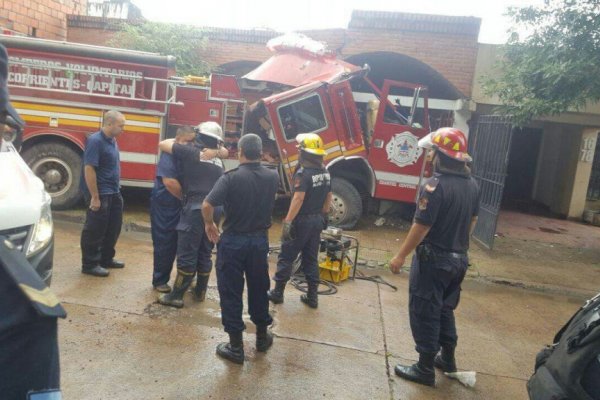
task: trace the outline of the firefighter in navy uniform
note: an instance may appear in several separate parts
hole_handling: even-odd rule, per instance
[[[240,166],[221,177],[203,203],[202,212],[207,234],[213,243],[218,243],[216,270],[223,326],[229,337],[229,342],[219,343],[216,351],[218,355],[235,363],[244,364],[243,333],[246,327],[242,318],[244,282],[245,277],[248,290],[248,311],[251,320],[256,326],[256,351],[266,352],[273,344],[273,335],[267,330],[273,321],[269,313],[269,303],[267,292],[269,288],[268,257],[269,248],[268,231],[271,225],[271,216],[279,183],[279,177],[277,171],[261,165],[262,142],[258,134],[244,134],[238,143]],[[220,236],[213,217],[214,209],[219,206],[224,206],[225,219],[223,223],[223,232]]]
[[[408,255],[416,249],[411,265],[409,289],[409,313],[411,329],[420,361],[410,366],[396,364],[395,373],[401,377],[421,384],[435,386],[434,366],[446,372],[456,372],[456,364],[454,356],[457,340],[454,312],[459,302],[461,286],[468,266],[467,252],[469,245],[469,237],[476,222],[479,208],[479,189],[466,164],[472,160],[467,153],[467,142],[465,136],[460,130],[452,128],[440,128],[418,143],[433,153],[434,175],[425,182],[421,189],[413,224],[397,255],[390,262],[391,271],[398,273]],[[437,354],[441,346],[441,356]]]
[[[180,308],[184,306],[183,297],[185,292],[191,284],[195,275],[197,275],[197,282],[193,293],[197,301],[204,301],[209,278],[212,267],[212,250],[214,246],[206,236],[201,213],[202,202],[206,196],[223,173],[223,163],[219,157],[227,156],[228,152],[223,146],[222,130],[219,124],[212,122],[205,122],[198,125],[195,143],[191,146],[183,144],[175,143],[174,139],[167,139],[159,144],[160,150],[172,154],[181,167],[183,199],[181,216],[177,228],[178,233],[177,252],[177,276],[171,292],[159,296],[158,303],[165,305]]]
[[[275,285],[274,289],[269,291],[269,299],[276,304],[284,302],[284,289],[291,276],[293,263],[300,253],[302,257],[301,266],[309,287],[307,293],[301,296],[301,301],[312,308],[318,308],[318,288],[319,284],[318,255],[321,231],[327,226],[327,217],[332,199],[330,174],[323,165],[323,158],[326,154],[322,140],[316,133],[299,134],[296,138],[300,152],[299,161],[300,166],[296,171],[293,177],[293,195],[287,215],[283,221],[283,226],[281,240],[281,250],[278,260],[276,273],[274,277]]]
[[[150,209],[151,221],[151,230],[153,246],[153,269],[152,284],[157,292],[168,293],[171,289],[168,283],[176,255],[177,245],[177,232],[176,228],[180,218],[182,191],[177,163],[171,154],[163,152],[160,156],[157,166],[156,176],[151,196],[151,205]],[[195,136],[193,128],[189,126],[183,126],[177,129],[175,143],[186,144],[192,142]]]

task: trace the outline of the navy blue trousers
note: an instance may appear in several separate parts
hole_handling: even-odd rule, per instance
[[[81,236],[80,245],[82,253],[82,266],[89,268],[99,265],[105,266],[111,263],[115,254],[115,247],[121,231],[123,207],[123,200],[120,193],[106,195],[100,195],[101,206],[99,210],[93,211],[88,208],[86,212],[86,217]],[[85,199],[87,205],[89,205],[89,195]]]
[[[467,269],[468,264],[467,255],[452,256],[447,253],[436,253],[433,260],[421,261],[417,255],[413,256],[410,274],[409,293],[409,313],[411,330],[416,346],[417,353],[437,353],[441,346],[456,346],[458,337],[456,330],[454,311],[458,305],[460,297],[461,285]]]
[[[212,269],[212,250],[214,246],[209,240],[205,233],[204,222],[201,214],[201,210],[188,204],[182,209],[180,220],[177,226],[178,235],[177,254],[177,268],[188,273],[194,273],[198,272],[202,274],[210,273]]]
[[[226,232],[222,235],[217,247],[217,254],[216,269],[222,317],[222,323],[226,332],[233,333],[245,330],[245,325],[242,318],[243,308],[243,294],[245,280],[248,288],[248,312],[253,323],[258,326],[269,326],[273,321],[269,313],[269,302],[267,294],[270,284],[268,272],[268,256],[269,246],[267,232],[263,232],[255,234],[235,234]]]
[[[177,251],[177,241],[178,237],[176,228],[179,221],[181,210],[180,201],[169,193],[159,194],[152,194],[150,210],[151,222],[151,232],[153,244],[153,270],[152,283],[154,287],[168,283]]]
[[[323,217],[320,215],[300,215],[295,218],[293,224],[293,229],[294,239],[281,244],[281,250],[278,259],[277,266],[277,270],[273,279],[277,281],[287,282],[291,276],[294,262],[300,253],[301,255],[301,268],[308,283],[318,283],[320,280],[318,266],[318,255],[320,243],[320,235],[323,228]]]

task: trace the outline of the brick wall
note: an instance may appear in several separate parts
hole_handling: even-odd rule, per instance
[[[67,40],[67,14],[85,14],[87,7],[87,0],[0,0],[0,23],[6,28],[21,34],[34,36],[46,39]]]
[[[328,29],[302,32],[313,39],[326,42],[331,49],[336,49],[342,58],[375,52],[390,52],[406,55],[426,64],[438,72],[465,96],[470,97],[477,56],[479,24],[479,20],[466,17],[454,17],[402,14],[384,15],[382,21],[386,22],[385,28],[381,27],[378,12],[374,15],[367,12],[366,16],[357,15],[354,23],[347,29]],[[218,66],[237,61],[265,61],[271,54],[266,48],[265,43],[271,38],[277,36],[278,32],[266,31],[248,31],[229,29],[207,28],[209,39],[207,47],[201,54],[211,66]],[[94,17],[78,17],[80,23],[73,25],[69,19],[69,41],[100,45],[105,44],[113,34],[109,25],[103,26],[101,20]]]
[[[345,46],[342,51],[343,58],[358,54],[376,51],[385,51],[403,54],[416,59],[428,65],[437,71],[443,76],[467,97],[471,94],[473,77],[477,56],[478,45],[476,36],[456,34],[448,34],[442,35],[423,32],[397,32],[354,30],[348,30]]]

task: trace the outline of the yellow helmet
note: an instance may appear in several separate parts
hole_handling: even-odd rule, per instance
[[[304,133],[296,136],[296,140],[298,144],[297,148],[308,153],[320,156],[325,156],[327,153],[324,147],[323,141],[320,136],[314,133]]]

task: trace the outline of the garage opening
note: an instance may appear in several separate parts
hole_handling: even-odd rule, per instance
[[[543,129],[529,128],[515,128],[512,133],[512,137],[507,168],[507,175],[503,195],[502,208],[510,210],[519,211],[529,213],[540,213],[545,214],[549,212],[547,207],[534,200],[534,191],[538,166],[538,161],[542,138]]]

